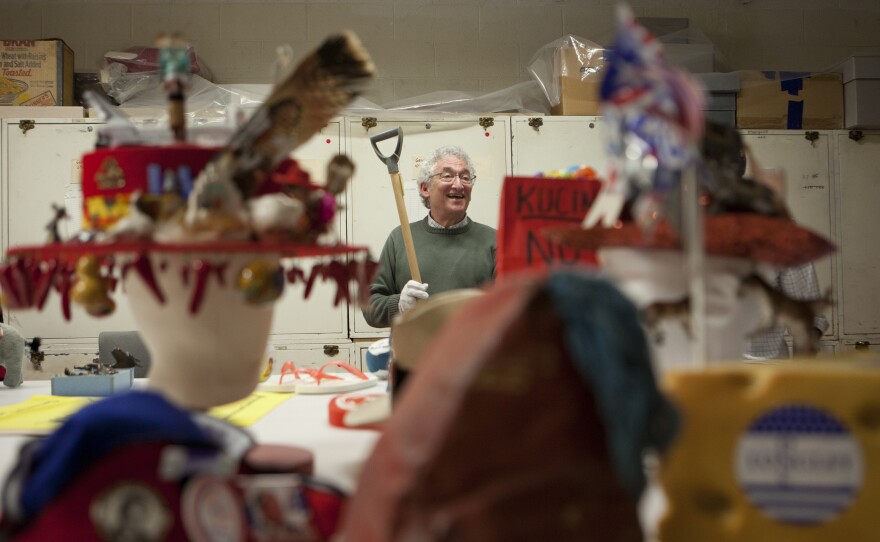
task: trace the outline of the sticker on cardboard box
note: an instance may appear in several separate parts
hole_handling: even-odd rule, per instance
[[[40,94],[21,103],[20,105],[25,106],[55,106],[57,102],[56,101],[54,96],[51,91],[47,90]]]

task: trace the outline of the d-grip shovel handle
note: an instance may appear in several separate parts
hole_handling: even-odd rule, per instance
[[[404,242],[411,278],[422,283],[410,227],[404,202],[402,182],[399,173],[398,163],[402,147],[403,134],[402,128],[398,127],[369,137],[371,144],[378,157],[387,165],[390,176]],[[398,138],[394,153],[390,156],[384,156],[377,147],[377,143],[396,136]]]
[[[401,127],[397,127],[377,134],[371,137],[370,140],[372,147],[377,156],[387,165],[389,174],[399,172],[398,162],[402,148],[403,135]],[[386,140],[396,136],[398,137],[394,153],[390,156],[383,155],[378,148],[377,143]]]

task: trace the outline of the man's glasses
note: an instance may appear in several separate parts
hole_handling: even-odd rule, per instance
[[[462,184],[469,185],[473,184],[476,179],[476,175],[472,175],[468,172],[453,173],[448,171],[431,175],[431,177],[438,177],[441,182],[446,183],[452,183],[456,177],[460,180]]]

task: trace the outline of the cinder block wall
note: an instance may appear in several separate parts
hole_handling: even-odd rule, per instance
[[[526,69],[534,53],[543,45],[568,33],[599,42],[611,35],[615,1],[607,0],[326,0],[290,1],[195,0],[183,1],[131,0],[109,1],[78,0],[1,0],[0,5],[0,39],[63,38],[76,52],[76,71],[96,71],[104,51],[149,44],[159,31],[180,31],[191,40],[219,83],[271,83],[271,66],[278,44],[290,44],[298,56],[310,49],[330,33],[349,27],[359,34],[377,61],[379,76],[364,97],[380,104],[437,90],[492,91],[529,79]],[[880,54],[880,0],[634,0],[629,3],[639,17],[685,17],[713,43],[726,60],[721,71],[749,69],[821,70],[854,53]]]

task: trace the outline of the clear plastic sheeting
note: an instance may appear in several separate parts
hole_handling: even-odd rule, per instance
[[[159,47],[136,46],[120,51],[110,51],[104,54],[101,72],[101,84],[107,94],[119,104],[123,104],[127,102],[141,94],[162,86],[159,61]],[[200,61],[191,45],[186,52],[189,57],[190,70],[192,74],[209,81],[213,79],[211,72],[204,63]]]
[[[405,112],[409,111],[466,114],[499,113],[549,114],[550,105],[540,86],[535,81],[527,81],[499,90],[480,95],[458,91],[439,91],[386,104],[381,110],[389,112]]]
[[[190,80],[186,93],[186,114],[189,125],[200,126],[215,123],[237,123],[249,117],[270,93],[272,86],[267,84],[263,85],[216,85],[199,76],[193,75]],[[168,95],[161,86],[156,86],[142,92],[122,105],[121,110],[134,120],[141,119],[160,125],[168,125]]]
[[[482,95],[456,91],[440,91],[391,103],[381,106],[359,96],[341,115],[360,115],[381,116],[385,113],[403,117],[410,113],[417,116],[425,112],[444,114],[518,113],[527,114],[549,114],[550,105],[537,83],[529,81]],[[201,126],[217,123],[239,123],[247,118],[271,94],[272,84],[216,85],[198,76],[192,76],[186,95],[186,115],[190,126]],[[167,95],[162,87],[155,87],[141,93],[121,106],[121,110],[134,120],[163,126],[168,124],[168,106]]]
[[[537,82],[551,106],[556,106],[560,103],[562,92],[562,78],[569,78],[579,81],[592,81],[599,82],[603,73],[605,48],[584,38],[573,35],[567,35],[543,46],[534,54],[527,68],[529,72]]]

